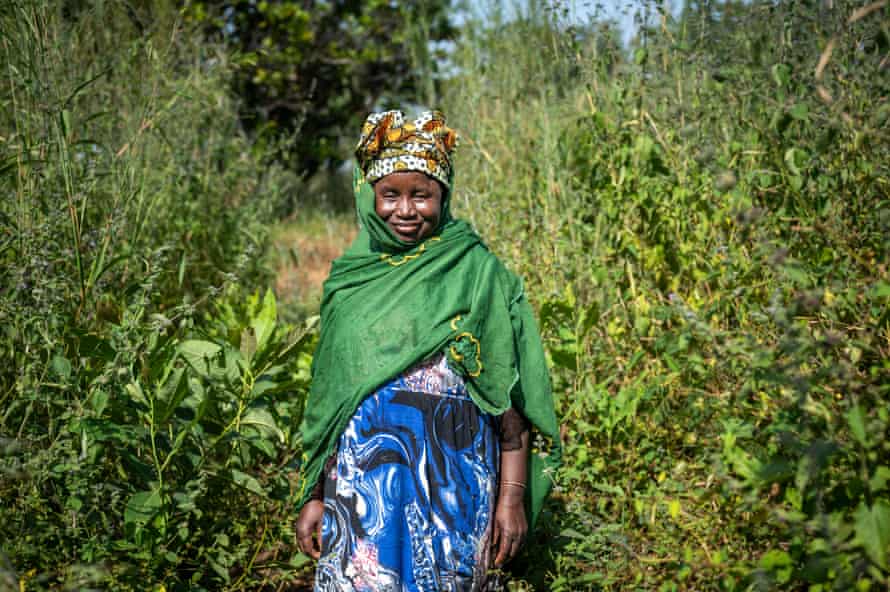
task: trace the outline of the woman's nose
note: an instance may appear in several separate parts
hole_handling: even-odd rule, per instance
[[[409,217],[413,217],[415,214],[415,210],[413,202],[409,196],[402,196],[398,199],[397,204],[396,213],[401,217],[405,218]]]

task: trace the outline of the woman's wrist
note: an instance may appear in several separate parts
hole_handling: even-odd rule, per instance
[[[525,484],[518,481],[508,480],[501,480],[498,497],[500,501],[504,501],[521,504],[523,499],[525,496]],[[522,484],[522,487],[517,486]]]
[[[519,488],[523,490],[526,489],[526,483],[523,481],[514,480],[502,479],[500,483],[501,483],[501,487],[514,487]]]

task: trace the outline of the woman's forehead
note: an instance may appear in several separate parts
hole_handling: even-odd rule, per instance
[[[399,171],[388,174],[374,183],[374,187],[383,186],[399,186],[410,185],[427,187],[437,185],[437,181],[425,173],[417,171]]]

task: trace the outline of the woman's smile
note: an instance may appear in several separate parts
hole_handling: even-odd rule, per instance
[[[438,228],[441,216],[442,196],[442,188],[439,182],[423,173],[415,171],[393,172],[374,183],[376,212],[400,240],[409,243],[416,243],[430,236]]]

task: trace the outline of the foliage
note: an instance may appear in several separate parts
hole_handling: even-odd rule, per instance
[[[313,334],[289,329],[277,322],[273,296],[246,298],[240,284],[264,282],[269,213],[294,181],[239,132],[226,55],[173,22],[166,31],[143,29],[128,3],[106,2],[90,7],[24,0],[4,8],[0,22],[4,76],[0,102],[0,386],[0,581],[21,589],[192,589],[257,587],[272,573],[293,573],[289,520],[277,520],[292,511],[291,482],[299,449],[295,427],[301,411]]]
[[[512,568],[516,587],[543,590],[639,590],[885,589],[889,582],[890,460],[888,400],[890,365],[888,58],[890,39],[886,4],[794,2],[689,2],[678,21],[645,2],[653,23],[625,52],[609,23],[567,24],[560,5],[509,22],[467,23],[449,62],[442,106],[462,133],[454,207],[523,278],[540,315],[562,420],[567,461],[531,546]],[[0,45],[6,77],[0,89],[0,530],[0,587],[35,589],[261,589],[302,585],[310,563],[293,546],[293,480],[299,468],[299,424],[315,337],[313,326],[254,286],[269,280],[264,261],[272,212],[288,209],[299,184],[272,159],[283,149],[262,132],[249,139],[237,117],[259,107],[231,96],[264,68],[262,102],[274,96],[294,72],[321,72],[327,50],[344,52],[341,74],[382,55],[402,60],[408,47],[422,68],[433,68],[415,41],[438,38],[436,20],[420,32],[396,29],[402,47],[350,45],[383,34],[369,20],[343,20],[356,29],[332,46],[309,34],[335,11],[380,10],[398,20],[389,5],[329,4],[307,17],[289,3],[237,3],[238,10],[279,32],[268,52],[223,35],[213,44],[187,28],[164,2],[13,2],[0,15]],[[225,30],[217,5],[190,3],[182,14],[194,24]],[[333,144],[305,147],[307,169]],[[431,105],[435,86],[403,88]],[[301,94],[288,125],[301,123],[307,99]],[[368,84],[348,88],[367,98]],[[332,112],[355,100],[347,93]],[[295,52],[277,51],[290,38]]]
[[[414,99],[418,90],[425,88],[423,77],[433,76],[436,63],[427,42],[448,39],[454,33],[446,13],[449,3],[441,0],[392,3],[382,0],[363,2],[237,1],[185,2],[185,13],[190,20],[204,27],[212,36],[237,53],[235,87],[243,101],[242,120],[261,134],[297,132],[290,147],[293,166],[310,175],[327,162],[342,163],[344,151],[339,143],[344,131],[358,128],[365,115],[380,104]]]
[[[527,279],[529,293],[538,306],[553,368],[568,458],[547,520],[516,575],[538,589],[884,589],[890,580],[886,526],[890,513],[887,385],[890,381],[890,286],[887,282],[890,156],[887,127],[888,12],[884,7],[865,14],[852,3],[690,3],[679,21],[647,4],[658,25],[644,30],[627,55],[617,50],[608,24],[568,25],[555,12],[469,30],[454,59],[460,74],[442,100],[451,121],[464,131],[455,202],[498,252]]]

